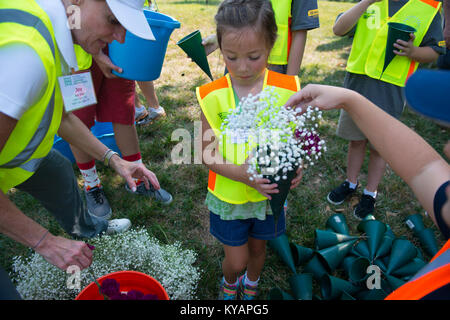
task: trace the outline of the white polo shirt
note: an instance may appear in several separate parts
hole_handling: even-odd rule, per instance
[[[40,99],[43,94],[48,83],[45,69],[43,64],[37,53],[30,47],[24,44],[13,44],[0,47],[0,112],[18,120],[28,109],[32,105]],[[51,21],[54,31],[57,44],[57,48],[60,52],[63,74],[68,74],[71,68],[78,70],[71,32],[68,26],[66,11],[60,0],[35,0],[38,5],[47,13]]]

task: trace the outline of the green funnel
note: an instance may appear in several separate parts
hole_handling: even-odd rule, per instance
[[[356,240],[346,242],[337,244],[337,245],[330,247],[317,251],[318,256],[324,261],[324,265],[329,272],[333,272],[342,262],[343,260],[351,250]]]
[[[364,241],[359,241],[354,247],[353,246],[352,253],[358,256],[369,258],[369,252],[367,240],[362,240]]]
[[[288,293],[277,287],[270,289],[268,296],[268,300],[294,300],[294,297]]]
[[[320,279],[323,276],[327,274],[327,270],[322,261],[318,256],[319,255],[315,254],[313,256],[305,266],[303,270],[304,273],[311,273],[316,280]]]
[[[408,263],[417,256],[417,251],[415,246],[409,241],[405,239],[397,238],[393,242],[389,261],[387,267],[386,273],[391,274],[395,270],[399,268]]]
[[[332,276],[327,274],[320,279],[320,288],[322,295],[325,300],[331,300],[340,298],[340,297],[344,291],[351,296],[361,290],[361,288],[352,284],[351,282]]]
[[[316,229],[315,232],[315,246],[316,250],[320,250],[326,248],[345,242],[358,239],[360,237],[356,236],[349,236],[351,235],[337,233],[332,231]]]
[[[294,296],[297,300],[312,300],[312,283],[313,275],[308,273],[303,273],[301,274],[296,274],[292,275],[289,279],[290,286]]]
[[[296,266],[300,266],[300,265],[305,263],[311,259],[314,254],[314,252],[312,249],[305,247],[299,245],[291,242],[289,245],[290,245],[291,253],[294,261],[294,265]]]
[[[326,223],[326,227],[329,228],[337,233],[350,235],[349,234],[349,228],[347,224],[345,216],[339,213],[335,214],[334,214],[327,219]]]
[[[209,78],[213,81],[213,77],[212,77],[204,46],[202,44],[202,37],[200,32],[201,31],[197,30],[186,36],[177,42],[177,44],[196,64],[207,74]]]
[[[271,247],[280,257],[285,264],[290,268],[293,273],[296,273],[296,268],[294,262],[294,261],[290,247],[288,237],[285,235],[287,234],[283,234],[278,237],[274,239],[272,239],[268,241],[269,247]]]
[[[415,33],[416,29],[408,25],[400,23],[392,22],[388,22],[388,32],[386,44],[385,57],[383,73],[387,67],[396,55],[392,50],[399,50],[392,45],[399,39],[408,42],[410,39],[410,33]]]
[[[422,246],[424,250],[430,257],[434,257],[437,253],[439,250],[433,230],[429,228],[427,228],[417,232],[416,234],[419,239]]]
[[[349,279],[352,283],[360,283],[364,281],[368,276],[367,269],[371,264],[368,259],[364,257],[359,257],[350,255],[343,259],[342,267],[347,274]]]
[[[360,229],[365,233],[367,237],[367,241],[369,252],[369,258],[371,261],[375,259],[376,253],[380,246],[384,235],[387,229],[385,224],[377,220],[368,220],[366,221],[362,221],[358,227]]]
[[[386,224],[387,229],[380,244],[375,256],[374,260],[378,259],[377,258],[386,256],[390,251],[392,246],[392,244],[395,238],[395,236],[391,228],[387,225]]]
[[[421,214],[415,214],[408,216],[406,220],[405,221],[406,225],[416,234],[420,231],[425,229],[425,228]]]
[[[421,259],[415,257],[412,261],[401,267],[393,271],[391,275],[401,278],[414,275],[421,269],[426,265],[426,262]]]
[[[405,284],[406,282],[396,277],[392,276],[388,274],[385,274],[386,279],[391,291],[393,291],[397,289],[399,287]]]

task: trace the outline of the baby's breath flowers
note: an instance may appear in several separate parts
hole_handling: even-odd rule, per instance
[[[159,281],[168,294],[170,299],[174,300],[178,299],[187,300],[194,299],[201,271],[194,265],[197,255],[193,250],[182,248],[179,242],[165,245],[149,235],[145,229],[131,229],[123,233],[115,235],[105,235],[91,239],[89,243],[95,246],[93,262],[89,268],[81,271],[79,288],[73,289],[68,287],[68,280],[71,275],[46,262],[43,257],[36,253],[28,257],[19,256],[14,258],[12,277],[15,282],[18,291],[23,299],[38,300],[65,300],[74,299],[82,289],[93,281],[93,274],[98,277],[117,271],[128,270],[138,271],[149,275]]]
[[[250,95],[243,98],[235,109],[231,110],[222,125],[221,129],[228,143],[241,143],[248,142],[249,169],[250,179],[269,177],[274,181],[287,180],[289,173],[295,171],[300,167],[312,166],[321,156],[326,149],[325,142],[319,138],[318,123],[322,117],[322,112],[317,108],[307,107],[304,113],[300,114],[300,108],[288,109],[278,103],[279,97],[274,93],[273,88],[269,88],[256,95]]]
[[[242,99],[236,108],[231,110],[223,122],[221,129],[223,136],[219,143],[223,143],[223,139],[227,143],[247,144],[245,157],[249,159],[247,172],[251,181],[257,178],[267,178],[272,182],[278,184],[279,193],[271,195],[270,205],[275,218],[276,225],[289,191],[291,182],[295,177],[298,168],[303,168],[314,165],[314,162],[318,160],[326,150],[325,142],[319,138],[318,125],[323,113],[317,108],[307,107],[305,111],[300,108],[288,109],[278,102],[279,97],[271,87],[256,95],[250,95]]]

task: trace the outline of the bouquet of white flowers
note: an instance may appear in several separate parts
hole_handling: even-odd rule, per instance
[[[250,95],[242,99],[236,108],[231,110],[223,122],[221,129],[228,144],[238,141],[248,143],[247,154],[249,165],[248,171],[251,175],[250,179],[259,178],[267,178],[278,185],[280,193],[271,195],[272,199],[270,202],[272,211],[276,218],[281,214],[292,180],[296,176],[296,172],[299,167],[304,168],[318,160],[326,149],[325,142],[321,140],[317,131],[319,121],[322,117],[322,112],[317,108],[309,107],[305,110],[298,109],[288,109],[278,103],[279,98],[272,89],[267,89],[256,95]]]

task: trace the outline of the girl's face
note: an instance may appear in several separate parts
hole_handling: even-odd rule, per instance
[[[267,63],[268,58],[270,51],[262,34],[249,27],[244,28],[228,28],[224,33],[221,40],[221,49],[225,62],[225,63],[230,75],[237,84],[245,86],[252,85],[263,76]]]

